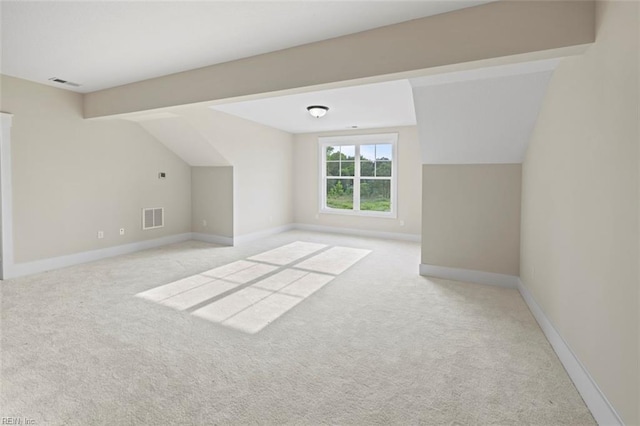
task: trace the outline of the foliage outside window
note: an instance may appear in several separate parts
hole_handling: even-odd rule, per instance
[[[320,138],[321,176],[321,211],[327,213],[357,214],[378,216],[395,217],[396,208],[395,201],[397,165],[396,156],[397,134],[384,134],[380,135],[366,135]]]

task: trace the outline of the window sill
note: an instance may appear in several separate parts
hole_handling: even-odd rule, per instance
[[[340,215],[345,216],[350,216],[369,217],[387,219],[397,219],[397,214],[394,212],[387,212],[365,211],[360,211],[324,208],[319,211],[320,214]]]

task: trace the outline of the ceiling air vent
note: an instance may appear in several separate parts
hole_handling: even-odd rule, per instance
[[[142,220],[143,230],[153,229],[160,228],[164,226],[164,208],[144,208],[142,211]]]
[[[61,84],[74,87],[80,87],[81,85],[77,83],[72,82],[62,79],[55,77],[49,79],[50,81]]]

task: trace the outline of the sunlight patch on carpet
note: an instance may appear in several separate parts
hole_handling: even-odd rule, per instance
[[[279,265],[286,265],[327,247],[325,244],[302,242],[295,242],[248,258],[248,260],[254,260]]]
[[[269,278],[257,282],[224,298],[210,304],[193,312],[196,316],[253,334],[259,331],[329,282],[333,280],[333,276],[300,271],[285,270]]]
[[[342,247],[331,247],[327,249],[328,245],[303,242],[295,242],[250,257],[246,260],[240,260],[167,284],[139,293],[136,296],[182,311],[193,308],[192,315],[250,334],[257,333],[369,254],[371,250]]]
[[[342,273],[371,252],[370,250],[350,248],[346,247],[334,247],[326,251],[299,263],[295,267],[297,268],[337,275]]]
[[[171,297],[192,289],[214,280],[213,278],[201,274],[188,277],[171,283],[154,288],[144,292],[138,293],[137,296],[152,301],[160,301]]]
[[[205,301],[213,298],[238,286],[239,284],[227,282],[220,280],[216,280],[170,298],[160,301],[158,303],[180,310],[184,310],[197,305]]]

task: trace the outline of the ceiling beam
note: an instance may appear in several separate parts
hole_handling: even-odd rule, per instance
[[[419,75],[429,70],[508,57],[526,60],[526,54],[550,52],[549,56],[565,56],[570,49],[592,43],[595,39],[595,5],[593,1],[523,1],[500,1],[419,19],[238,60],[133,83],[84,95],[84,114],[86,118],[104,117],[189,104],[261,96],[280,92],[289,93],[307,88],[320,88],[346,82],[353,84]]]

